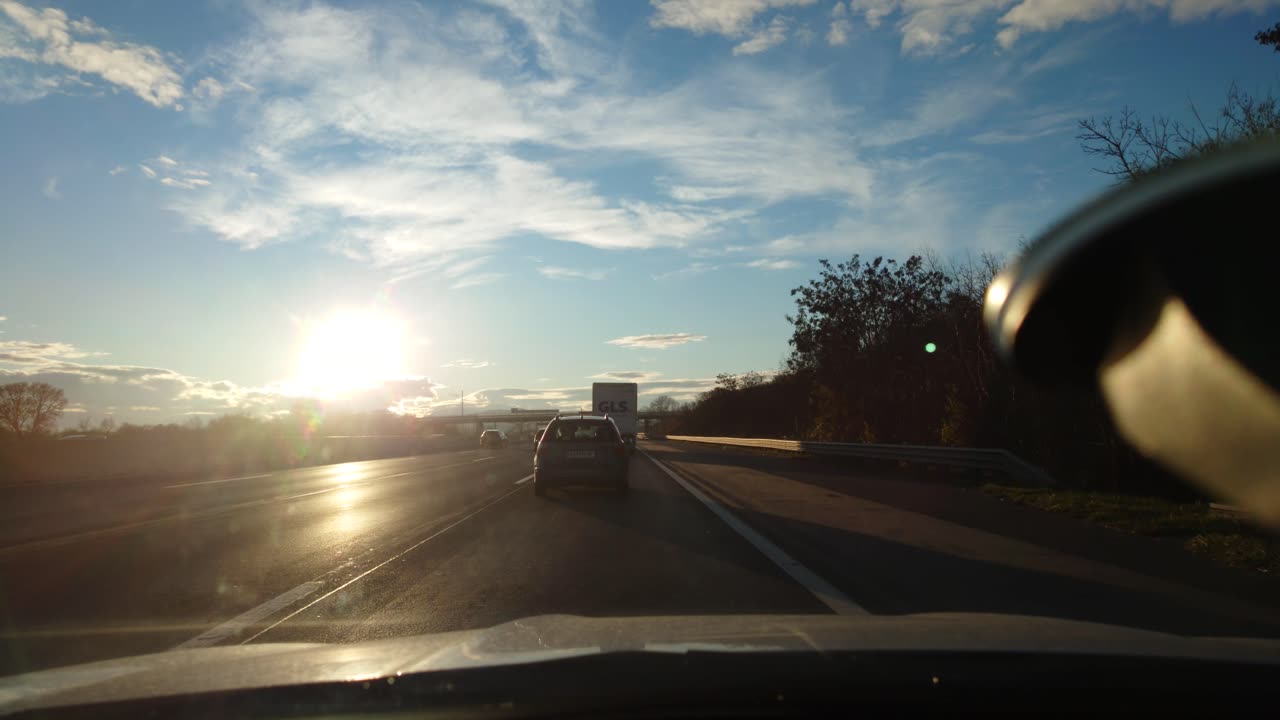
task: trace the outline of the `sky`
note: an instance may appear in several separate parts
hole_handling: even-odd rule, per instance
[[[1004,254],[1110,184],[1075,140],[1076,121],[1132,108],[1186,118],[1190,103],[1212,110],[1232,83],[1257,94],[1274,88],[1280,57],[1253,42],[1254,33],[1280,20],[1280,0],[655,0],[651,2],[266,2],[227,0],[32,3],[0,0],[0,382],[49,381],[67,393],[66,425],[103,419],[149,424],[238,412],[269,415],[311,396],[334,408],[428,414],[495,410],[581,406],[595,381],[637,381],[643,403],[662,393],[689,400],[713,385],[716,373],[777,370],[788,355],[790,290],[816,275],[818,259],[934,252],[955,259],[986,251]]]

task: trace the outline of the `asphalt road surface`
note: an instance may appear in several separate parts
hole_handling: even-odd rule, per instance
[[[531,615],[562,613],[595,616],[747,613],[900,613],[962,611],[1032,614],[1119,623],[1185,634],[1280,636],[1280,595],[1276,581],[1217,568],[1166,543],[1128,536],[1002,503],[969,489],[727,450],[664,442],[643,444],[631,467],[631,493],[623,499],[606,490],[569,488],[538,499],[531,490],[532,452],[522,447],[344,464],[248,477],[82,491],[64,513],[52,513],[48,502],[33,502],[30,514],[7,508],[0,546],[0,672],[4,674],[140,653],[247,642],[341,642],[483,627]]]

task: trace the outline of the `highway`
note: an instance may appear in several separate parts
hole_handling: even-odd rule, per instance
[[[631,465],[631,493],[623,499],[603,490],[565,489],[534,497],[530,448],[460,452],[309,468],[252,476],[109,488],[43,490],[66,506],[44,497],[5,508],[0,545],[0,674],[143,653],[245,642],[342,642],[483,627],[531,615],[561,613],[595,616],[748,613],[896,614],[947,611],[1018,613],[1100,621],[1188,634],[1280,637],[1280,583],[1216,567],[1161,541],[1129,536],[998,501],[966,488],[784,458],[667,442],[643,442]]]

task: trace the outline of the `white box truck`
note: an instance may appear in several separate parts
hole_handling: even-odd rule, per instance
[[[634,383],[593,383],[592,392],[592,406],[595,413],[608,416],[613,419],[629,448],[634,449],[637,430],[638,396],[638,385]]]

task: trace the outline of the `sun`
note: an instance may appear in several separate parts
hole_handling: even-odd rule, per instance
[[[337,397],[351,392],[374,387],[388,379],[403,376],[403,325],[392,315],[375,311],[342,310],[318,322],[308,323],[298,359],[297,383],[306,393],[320,397]]]

